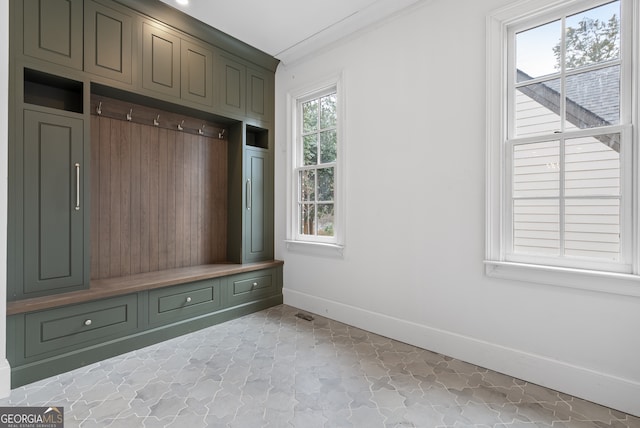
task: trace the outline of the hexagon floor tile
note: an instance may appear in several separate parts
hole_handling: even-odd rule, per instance
[[[639,418],[441,355],[392,340],[318,316],[310,322],[296,317],[297,309],[282,305],[119,356],[13,390],[9,397],[0,401],[0,406],[64,406],[66,427],[182,427],[298,428],[353,427],[357,428],[394,427],[446,428],[450,427],[537,428],[640,428]]]

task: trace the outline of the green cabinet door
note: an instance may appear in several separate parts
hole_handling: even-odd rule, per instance
[[[274,95],[273,82],[274,75],[265,71],[249,68],[247,70],[247,101],[246,116],[263,121],[271,121],[273,114]]]
[[[85,23],[84,32],[85,36],[84,57],[84,70],[90,73],[130,84],[132,83],[132,18],[122,11],[106,7],[93,1],[87,0],[84,9]]]
[[[24,8],[24,54],[50,62],[82,70],[83,60],[83,0],[24,0],[23,4]]]
[[[181,42],[181,99],[212,107],[213,101],[213,54],[212,50],[206,47],[188,40],[182,39]]]
[[[180,98],[180,39],[176,34],[164,30],[149,22],[144,22],[142,30],[142,84],[143,88],[177,98]]]
[[[218,79],[217,103],[220,109],[233,114],[244,116],[246,108],[246,65],[234,60],[230,55],[220,54],[217,61]]]
[[[269,151],[247,147],[245,151],[245,215],[243,245],[244,261],[249,262],[272,259],[273,255],[273,181],[271,157]]]
[[[84,249],[85,245],[84,223],[86,207],[83,200],[85,169],[83,163],[84,152],[83,143],[83,121],[77,118],[25,110],[24,115],[24,168],[22,173],[24,186],[23,278],[22,297],[33,297],[59,291],[69,291],[84,287],[85,281]]]

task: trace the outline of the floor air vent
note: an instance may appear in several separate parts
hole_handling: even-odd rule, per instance
[[[314,320],[313,316],[312,316],[308,314],[301,313],[297,313],[295,316],[306,321],[312,321]]]

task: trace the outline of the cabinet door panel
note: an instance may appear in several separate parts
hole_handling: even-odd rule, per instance
[[[213,102],[213,53],[204,47],[182,39],[181,44],[181,98],[190,101],[206,105],[211,106]]]
[[[127,83],[132,83],[132,21],[130,17],[120,12],[87,0],[85,7],[85,70],[91,73]]]
[[[272,258],[273,237],[271,232],[273,219],[271,165],[268,152],[255,149],[246,149],[245,167],[247,172],[246,185],[246,193],[244,245],[245,261],[256,261]]]
[[[149,292],[149,323],[153,325],[179,321],[195,316],[204,314],[214,312],[222,307],[222,303],[219,280],[207,280],[194,283],[159,289],[153,290]]]
[[[134,294],[53,309],[29,313],[24,316],[25,334],[24,359],[46,354],[58,354],[110,338],[120,336],[135,330],[138,324],[138,308],[137,295]]]
[[[246,92],[246,67],[242,64],[224,55],[220,55],[219,60],[219,85],[218,102],[221,108],[229,112],[241,115],[245,115],[246,100],[245,102]]]
[[[228,296],[229,302],[232,306],[260,299],[276,294],[280,291],[277,284],[276,273],[275,268],[261,271],[245,273],[232,276],[228,278]]]
[[[248,196],[250,205],[248,209],[249,213],[247,226],[249,228],[247,236],[247,247],[249,254],[254,254],[263,252],[265,247],[264,236],[264,223],[263,221],[265,209],[265,202],[264,198],[265,188],[265,159],[261,156],[256,156],[249,153],[248,160],[248,165],[250,180],[250,193]]]
[[[82,201],[78,199],[83,190],[83,120],[25,110],[24,124],[24,294],[35,293],[83,285],[84,253],[83,210]]]
[[[273,75],[264,71],[248,68],[247,73],[247,116],[264,121],[268,121],[272,120],[273,99]]]
[[[50,62],[82,70],[83,31],[82,0],[24,0],[24,53]]]
[[[142,58],[143,80],[143,87],[152,90],[176,97],[180,97],[180,38],[175,35],[155,27],[147,23],[143,23],[143,47]]]
[[[252,73],[250,74],[249,85],[250,90],[249,105],[248,114],[253,115],[260,117],[264,115],[266,111],[265,106],[265,98],[266,82],[262,76]]]

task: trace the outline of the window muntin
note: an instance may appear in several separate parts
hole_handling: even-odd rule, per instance
[[[542,22],[520,23],[509,30],[508,56],[509,72],[508,134],[505,144],[507,200],[504,206],[505,245],[503,252],[506,261],[619,271],[630,271],[631,226],[624,221],[631,218],[630,189],[631,185],[629,124],[623,122],[622,110],[630,108],[630,95],[622,90],[624,59],[622,51],[620,9],[622,1],[618,0],[582,10],[578,9]]]
[[[297,186],[296,196],[297,200],[297,239],[302,240],[326,242],[336,242],[336,173],[338,158],[338,127],[337,94],[336,88],[298,100],[297,110],[300,123],[297,127],[300,131],[297,139],[299,148],[295,171]]]

